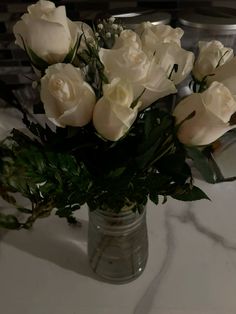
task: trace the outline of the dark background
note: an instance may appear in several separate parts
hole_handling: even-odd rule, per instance
[[[82,20],[88,23],[90,23],[99,15],[109,12],[124,12],[129,9],[130,10],[138,8],[143,9],[143,8],[152,9],[157,12],[167,12],[172,16],[170,23],[172,26],[176,26],[176,22],[178,19],[178,15],[182,13],[183,11],[188,12],[197,8],[206,8],[209,10],[214,10],[212,8],[221,6],[235,9],[229,9],[226,14],[236,18],[236,0],[208,0],[204,1],[198,0],[147,0],[118,0],[114,1],[96,0],[55,0],[55,5],[65,5],[67,10],[67,16],[73,20]],[[29,84],[30,82],[28,78],[32,73],[31,68],[24,51],[18,48],[14,43],[14,37],[12,33],[12,27],[26,10],[28,5],[36,1],[33,0],[0,0],[0,79],[11,85],[20,85]]]

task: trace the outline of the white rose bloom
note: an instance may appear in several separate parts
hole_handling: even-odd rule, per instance
[[[233,57],[230,61],[219,67],[214,70],[214,75],[208,77],[207,80],[207,84],[210,85],[213,81],[217,81],[222,83],[229,89],[232,94],[236,96],[236,57]]]
[[[140,108],[140,110],[142,110],[146,108],[152,104],[155,101],[161,98],[166,96],[177,92],[176,88],[174,84],[171,80],[169,80],[166,73],[163,68],[156,64],[154,60],[150,63],[150,65],[145,81],[142,85],[133,85],[135,93],[135,96],[138,97],[143,92],[142,96],[141,96],[140,100],[142,104]]]
[[[36,54],[50,64],[63,61],[63,60],[70,50],[75,45],[78,34],[78,28],[76,24],[68,19],[66,15],[65,6],[60,6],[56,8],[53,2],[41,0],[35,4],[28,7],[28,12],[21,17],[21,20],[17,22],[13,28],[13,31],[16,38],[16,42],[23,50],[24,48],[22,37],[27,47],[30,47]]]
[[[137,32],[139,35],[141,39],[143,47],[143,50],[150,56],[152,56],[157,49],[157,44],[162,43],[175,43],[180,46],[180,40],[184,33],[182,29],[180,28],[172,28],[171,26],[167,25],[159,24],[161,25],[155,25],[149,22],[143,22],[137,30]]]
[[[178,84],[185,79],[192,69],[194,61],[194,54],[181,48],[180,46],[175,43],[165,43],[157,45],[157,51],[155,55],[155,59],[158,65],[160,65],[165,71],[168,77],[176,84]],[[177,64],[176,71],[172,70],[175,64]]]
[[[141,49],[131,46],[125,45],[118,49],[104,49],[102,48],[99,52],[99,56],[101,60],[105,67],[106,74],[111,81],[114,78],[119,77],[130,82],[136,83],[144,80],[147,74],[150,64],[150,62],[145,53]]]
[[[196,79],[200,81],[205,77],[212,74],[216,68],[221,66],[225,63],[229,61],[233,58],[233,49],[224,47],[222,43],[219,41],[214,40],[209,42],[201,41],[199,43],[199,54],[193,68],[193,74]]]
[[[115,43],[113,47],[113,49],[117,49],[122,47],[125,46],[132,46],[136,48],[137,49],[141,49],[142,44],[140,39],[138,35],[134,31],[130,30],[126,29],[128,30],[123,30],[120,34],[120,36],[116,38]]]
[[[115,141],[119,140],[129,129],[134,122],[137,116],[140,103],[135,106],[135,108],[131,108],[131,105],[134,99],[133,90],[131,84],[118,78],[114,78],[110,84],[105,84],[103,90],[104,94],[102,98],[99,99],[95,106],[93,116],[93,123],[98,133],[108,140]]]
[[[90,122],[92,118],[92,115],[96,99],[94,92],[90,85],[83,80],[82,73],[80,69],[70,64],[63,64],[59,63],[48,67],[45,75],[41,80],[41,94],[40,94],[44,107],[46,115],[54,124],[61,127],[70,126],[83,126]]]
[[[19,111],[14,108],[1,108],[0,111],[0,141],[4,140],[7,136],[9,136],[13,128],[22,130],[26,128],[22,121],[23,116]]]
[[[180,126],[178,133],[178,137],[181,142],[187,145],[207,145],[216,140],[225,133],[236,126],[229,125],[229,121],[231,117],[236,111],[236,102],[229,89],[219,82],[214,82],[207,90],[202,93],[195,93],[187,97],[178,104],[173,113],[176,119],[176,123],[178,124],[184,121]],[[193,112],[195,112],[195,114],[192,118],[185,121],[184,120]]]
[[[118,77],[132,84],[134,92],[134,98],[139,97],[145,88],[145,91],[140,100],[142,101],[142,107],[139,109],[144,109],[160,98],[176,92],[176,89],[173,82],[167,78],[167,74],[163,69],[152,60],[150,60],[144,52],[131,43],[130,45],[126,45],[125,40],[118,43],[124,45],[117,49],[100,49],[99,55],[101,60],[104,65],[106,74],[110,80]],[[135,37],[133,37],[133,31],[125,33],[129,39],[129,35],[133,38],[135,43]]]

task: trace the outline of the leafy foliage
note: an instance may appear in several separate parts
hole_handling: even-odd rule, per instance
[[[141,113],[127,135],[117,142],[106,141],[96,134],[91,124],[81,128],[58,128],[54,133],[48,126],[44,128],[37,124],[26,121],[29,129],[34,134],[32,138],[17,130],[13,130],[12,135],[4,141],[0,147],[0,155],[1,159],[0,168],[0,193],[3,198],[14,205],[20,213],[24,213],[24,220],[20,222],[16,216],[0,214],[0,226],[13,229],[30,228],[36,219],[49,216],[53,208],[57,208],[56,214],[60,217],[65,217],[71,223],[75,222],[73,212],[86,202],[92,211],[98,208],[118,212],[127,206],[134,211],[138,210],[150,199],[158,205],[161,196],[162,201],[166,201],[167,196],[182,200],[194,200],[208,197],[202,191],[192,185],[191,171],[186,161],[186,151],[183,145],[177,140],[174,119],[169,113],[161,110],[156,105]],[[31,202],[31,208],[23,208],[16,204],[13,196],[15,192],[19,192]]]
[[[88,174],[83,166],[77,163],[74,157],[68,154],[57,153],[45,150],[42,145],[30,139],[20,132],[15,130],[13,133],[13,137],[5,141],[1,148],[1,175],[0,184],[1,184],[0,195],[7,201],[9,197],[9,192],[20,192],[22,195],[30,200],[32,205],[31,209],[21,208],[16,206],[19,211],[30,215],[25,222],[17,223],[16,228],[29,228],[37,218],[48,216],[53,208],[58,208],[57,214],[62,217],[66,217],[71,223],[73,220],[72,214],[74,210],[79,208],[81,204],[84,204],[86,197],[86,193],[90,182]],[[11,227],[13,223],[12,218],[7,216],[5,221],[2,216],[3,225]],[[10,203],[14,203],[14,200]]]
[[[0,144],[0,196],[15,207],[20,215],[4,214],[0,212],[0,227],[12,229],[30,228],[37,219],[49,216],[55,207],[57,216],[66,218],[69,223],[75,223],[74,212],[87,202],[90,210],[100,209],[117,212],[128,208],[134,211],[139,211],[149,198],[156,204],[166,201],[169,196],[176,199],[188,201],[200,199],[207,197],[201,190],[194,186],[190,166],[186,163],[187,153],[194,160],[199,162],[199,169],[203,171],[208,179],[213,181],[212,172],[206,168],[206,159],[198,152],[184,147],[178,140],[176,134],[177,130],[174,119],[170,112],[161,109],[155,103],[150,107],[139,113],[137,119],[127,133],[119,141],[113,142],[103,139],[96,131],[91,123],[83,127],[70,127],[51,129],[47,124],[43,127],[33,119],[5,84],[0,82],[0,86],[3,98],[23,114],[23,122],[30,133],[26,134],[18,130],[13,130],[11,135]],[[103,84],[108,82],[103,65],[99,57],[99,47],[110,48],[114,45],[115,39],[122,32],[122,27],[114,23],[111,18],[97,25],[95,30],[96,38],[90,42],[83,33],[63,61],[80,67],[84,74],[86,82],[90,84],[95,92],[97,99],[103,96]],[[47,62],[38,57],[31,49],[24,46],[32,64],[43,74],[48,66]],[[14,194],[17,192],[29,199],[32,206],[24,207],[17,203]],[[39,103],[34,109],[34,116],[45,111]],[[174,64],[169,77],[178,70],[178,65]],[[82,38],[85,42],[86,50],[79,49]],[[139,97],[132,104],[132,108],[137,104]],[[185,119],[190,119],[194,113]]]

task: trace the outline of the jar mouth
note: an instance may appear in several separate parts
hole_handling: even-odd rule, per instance
[[[144,206],[142,207],[140,207],[140,211],[136,210],[136,211],[131,210],[133,209],[121,210],[120,212],[108,211],[100,209],[95,210],[94,212],[95,212],[99,215],[112,217],[116,218],[114,217],[120,218],[118,217],[135,216],[140,216],[143,212],[145,210]]]
[[[227,8],[221,7],[215,7],[210,9],[202,8],[194,9],[190,11],[186,11],[179,14],[178,20],[181,25],[186,26],[197,29],[201,29],[212,30],[219,33],[226,31],[233,31],[235,34],[236,28],[236,20],[235,15],[231,11],[233,10],[226,11]]]
[[[129,211],[117,213],[104,211],[102,210],[97,210],[89,212],[90,220],[91,223],[96,225],[98,230],[99,228],[103,229],[103,231],[107,234],[123,234],[128,230],[129,232],[137,228],[142,222],[145,217],[146,212],[146,208],[144,205],[142,212],[138,212]]]

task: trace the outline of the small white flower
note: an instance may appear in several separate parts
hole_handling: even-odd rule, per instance
[[[107,32],[106,35],[107,38],[111,38],[111,33],[109,32]]]
[[[118,25],[117,24],[113,24],[112,27],[115,31],[116,30],[118,29]]]
[[[98,26],[98,29],[102,30],[104,28],[103,24],[99,23],[101,24],[98,24],[97,28]]]
[[[123,31],[123,27],[122,26],[118,26],[118,30],[121,31]]]
[[[100,37],[99,33],[96,32],[95,35],[98,39],[99,35]]]
[[[114,17],[111,17],[107,20],[111,23],[114,23],[115,19]]]
[[[33,81],[32,84],[32,88],[35,89],[37,88],[38,84],[38,82],[37,81]]]

